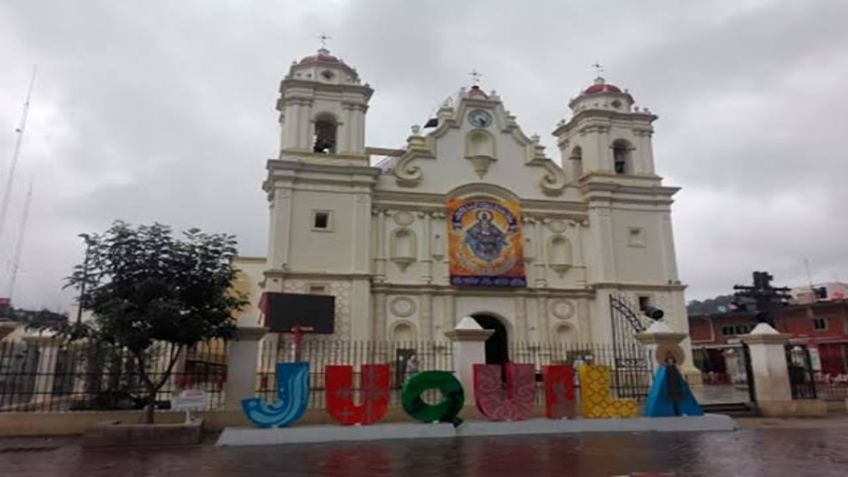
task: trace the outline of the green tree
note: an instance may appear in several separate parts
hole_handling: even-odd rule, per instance
[[[193,228],[176,238],[169,227],[159,224],[135,227],[118,220],[105,233],[92,235],[89,248],[87,269],[83,264],[77,265],[68,280],[68,286],[79,288],[85,283],[85,292],[81,299],[83,309],[92,311],[93,319],[82,323],[65,323],[51,328],[70,340],[86,339],[96,343],[109,344],[127,349],[143,381],[147,396],[145,421],[152,424],[156,393],[169,379],[175,364],[188,347],[210,339],[229,339],[236,329],[231,315],[247,303],[244,296],[233,291],[231,285],[238,271],[231,263],[237,252],[235,237],[224,234],[207,234]],[[164,373],[157,377],[150,376],[149,350],[155,343],[172,343]]]

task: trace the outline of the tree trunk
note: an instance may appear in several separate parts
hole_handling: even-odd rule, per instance
[[[154,422],[155,399],[157,390],[152,383],[147,383],[148,396],[147,399],[147,405],[145,411],[144,424],[153,424]]]

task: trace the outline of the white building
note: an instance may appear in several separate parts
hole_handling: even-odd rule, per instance
[[[278,104],[281,139],[278,157],[267,161],[267,178],[263,185],[269,201],[269,251],[266,259],[245,259],[243,289],[250,290],[254,306],[239,319],[255,327],[259,314],[255,307],[261,292],[324,293],[336,296],[335,336],[344,339],[440,340],[462,317],[471,315],[509,341],[611,342],[610,295],[616,293],[665,310],[667,322],[675,330],[688,333],[682,285],[677,276],[670,209],[677,188],[664,186],[655,172],[651,141],[655,114],[635,106],[633,96],[600,78],[570,101],[571,118],[552,126],[560,151],[562,167],[547,156],[537,137],[527,137],[495,92],[486,93],[476,86],[461,90],[456,98],[443,103],[435,118],[423,127],[414,126],[403,149],[370,148],[365,145],[366,116],[373,89],[347,64],[324,49],[293,64],[281,84]],[[374,167],[371,156],[389,156]]]

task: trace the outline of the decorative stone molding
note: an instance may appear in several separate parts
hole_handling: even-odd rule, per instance
[[[415,220],[414,215],[409,212],[405,211],[399,211],[394,214],[392,218],[395,223],[400,226],[408,226],[412,224]]]
[[[389,304],[390,310],[395,317],[408,317],[413,315],[417,311],[417,307],[415,301],[409,297],[401,296],[392,299]]]
[[[540,180],[539,184],[544,194],[550,196],[558,196],[562,194],[568,182],[563,170],[549,159],[545,159],[546,162],[544,167],[547,172]]]
[[[567,227],[565,222],[561,220],[556,219],[551,221],[547,223],[547,227],[551,232],[556,233],[561,233],[565,232]]]
[[[575,306],[570,300],[560,299],[556,299],[549,302],[549,313],[556,318],[563,320],[571,318],[574,314],[575,310]]]

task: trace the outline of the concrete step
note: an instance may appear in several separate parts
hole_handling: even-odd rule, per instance
[[[759,412],[754,403],[737,402],[739,403],[720,403],[702,404],[701,406],[705,413],[711,413],[728,415],[734,417],[755,417],[759,416]]]

